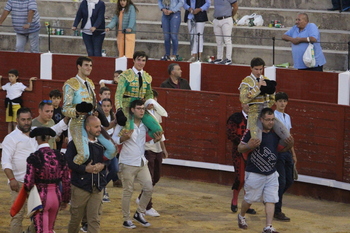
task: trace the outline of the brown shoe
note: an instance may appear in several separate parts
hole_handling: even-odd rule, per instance
[[[122,181],[119,179],[113,182],[113,187],[122,187]]]
[[[290,220],[291,219],[284,214],[285,213],[280,212],[279,213],[275,213],[274,216],[275,219],[281,221],[289,222]]]

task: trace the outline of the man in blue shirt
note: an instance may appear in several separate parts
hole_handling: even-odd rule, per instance
[[[270,108],[265,108],[261,110],[260,119],[263,127],[262,134],[262,140],[251,138],[249,130],[244,136],[238,147],[238,152],[243,153],[249,153],[247,161],[244,186],[245,192],[244,199],[242,203],[241,211],[238,215],[238,224],[239,228],[246,229],[248,228],[245,218],[246,211],[249,209],[252,203],[263,200],[265,204],[266,220],[266,226],[263,230],[263,232],[272,233],[278,233],[272,226],[272,222],[274,214],[275,203],[278,203],[278,189],[279,185],[278,180],[278,173],[275,167],[277,159],[277,149],[279,144],[280,138],[273,130],[275,119],[274,111]],[[287,146],[282,149],[281,152],[289,150],[294,145],[294,139],[290,136],[284,140]]]
[[[35,0],[8,0],[0,19],[0,26],[3,22],[10,13],[11,11],[12,22],[14,29],[16,33],[16,52],[23,52],[27,41],[29,40],[30,44],[30,49],[32,53],[39,53],[39,38],[40,22],[40,18],[39,14],[37,10],[37,4]]]
[[[301,70],[323,71],[323,65],[327,62],[321,48],[320,41],[320,34],[317,26],[313,23],[309,23],[309,19],[307,13],[299,13],[296,18],[295,25],[282,36],[283,40],[291,42],[292,48],[292,53],[294,64],[294,68]],[[309,68],[304,64],[303,60],[303,56],[308,46],[309,42],[313,43],[314,47],[315,55],[316,62],[315,67]]]

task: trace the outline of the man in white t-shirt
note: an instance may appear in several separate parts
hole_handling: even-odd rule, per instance
[[[133,189],[135,180],[140,182],[143,192],[137,209],[133,217],[135,220],[145,227],[149,227],[151,225],[144,217],[146,211],[146,207],[151,198],[153,190],[152,179],[147,164],[147,160],[144,155],[146,138],[147,128],[142,122],[142,119],[145,113],[145,109],[144,102],[139,99],[132,102],[131,101],[130,108],[134,122],[134,129],[132,130],[124,131],[119,137],[119,134],[123,127],[118,124],[112,137],[112,139],[119,145],[123,144],[123,146],[120,152],[119,163],[119,169],[121,176],[123,187],[122,205],[123,221],[123,227],[131,229],[136,227],[131,220],[130,213],[130,201],[133,193]],[[155,143],[161,140],[162,133],[158,132],[155,132],[153,142]]]

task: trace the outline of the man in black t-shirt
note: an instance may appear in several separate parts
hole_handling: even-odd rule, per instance
[[[245,186],[244,184],[245,193],[240,214],[238,214],[238,224],[240,228],[247,229],[248,226],[244,217],[246,212],[250,207],[253,202],[257,202],[263,200],[265,204],[266,220],[266,226],[262,232],[277,233],[272,226],[272,222],[274,213],[274,207],[278,200],[278,189],[279,185],[278,180],[278,174],[275,167],[277,159],[277,154],[280,138],[272,129],[273,128],[275,119],[274,112],[271,108],[264,108],[261,112],[259,119],[263,125],[262,140],[251,138],[249,130],[247,131],[238,147],[238,151],[241,153],[249,153],[247,163],[245,177]],[[283,141],[287,144],[281,151],[281,152],[289,150],[294,144],[294,140],[291,136]]]

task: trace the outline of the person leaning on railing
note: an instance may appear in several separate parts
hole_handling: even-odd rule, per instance
[[[115,27],[116,27],[117,40],[119,57],[125,56],[128,58],[132,58],[134,53],[135,46],[136,30],[136,13],[138,10],[134,3],[130,0],[121,0],[117,2],[115,14],[110,23],[106,27],[106,32],[108,32]]]

